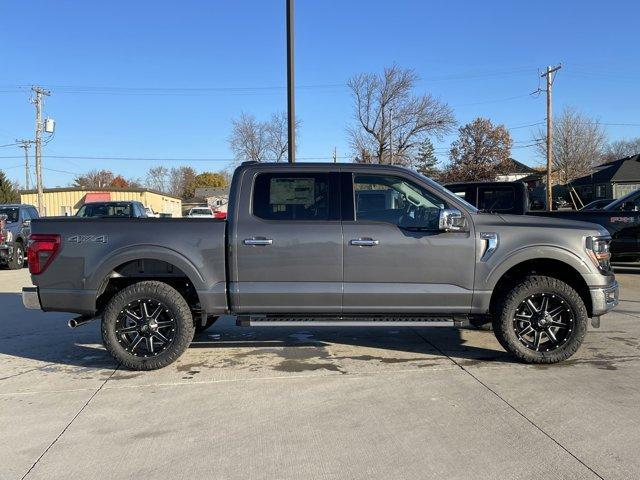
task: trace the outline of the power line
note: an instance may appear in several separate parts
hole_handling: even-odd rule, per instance
[[[183,94],[229,92],[245,92],[278,91],[286,89],[286,85],[227,87],[217,86],[187,87],[116,86],[65,85],[47,84],[41,86],[51,89],[55,89],[57,93],[98,94],[139,94],[143,95],[164,94]],[[530,73],[535,67],[522,67],[464,72],[432,76],[428,75],[415,83],[425,83],[441,81],[450,81],[499,76]],[[296,89],[346,88],[349,84],[343,82],[339,83],[310,84],[296,85]],[[25,84],[16,84],[12,85],[0,85],[0,92],[24,91],[32,86]]]
[[[234,158],[164,158],[160,157],[156,158],[146,157],[118,157],[100,156],[88,155],[84,156],[72,155],[42,155],[41,158],[58,159],[62,159],[95,160],[130,161],[181,162],[236,162],[240,160]],[[296,157],[297,159],[306,161],[321,160],[332,160],[334,156],[318,156],[316,157]],[[0,156],[0,159],[10,159],[23,158],[19,156]],[[276,163],[277,159],[263,159],[262,161],[266,163]],[[352,158],[350,157],[336,157],[339,158]]]

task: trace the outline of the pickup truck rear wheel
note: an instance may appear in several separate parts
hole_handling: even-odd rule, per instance
[[[493,330],[498,340],[504,348],[518,359],[527,363],[556,363],[571,357],[578,349],[582,343],[587,330],[588,316],[584,302],[576,290],[564,282],[554,278],[545,276],[530,276],[515,284],[498,302],[493,322]]]
[[[193,318],[188,304],[179,292],[165,283],[157,281],[144,281],[129,286],[113,297],[107,305],[102,320],[102,336],[106,348],[123,366],[135,370],[151,370],[161,368],[174,362],[188,347],[194,336]]]

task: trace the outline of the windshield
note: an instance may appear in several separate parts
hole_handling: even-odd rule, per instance
[[[19,209],[17,208],[8,208],[4,207],[6,208],[0,208],[0,216],[5,215],[7,216],[7,223],[14,223],[18,221],[19,217]]]
[[[203,215],[207,215],[211,216],[212,215],[212,211],[210,209],[204,208],[200,208],[202,209],[192,209],[191,212],[192,214]]]
[[[131,217],[131,204],[114,204],[90,203],[82,206],[77,212],[76,216],[81,217]]]
[[[602,209],[609,211],[623,210],[636,211],[640,210],[640,191],[636,190],[631,192],[623,197],[611,203]]]

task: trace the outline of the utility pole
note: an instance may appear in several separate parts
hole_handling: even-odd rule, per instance
[[[37,190],[37,196],[38,210],[41,216],[45,214],[43,210],[44,204],[42,177],[42,171],[41,148],[42,150],[41,137],[43,132],[42,111],[43,96],[49,96],[51,92],[35,85],[32,90],[36,96],[29,100],[35,105],[36,111],[35,147],[36,180]]]
[[[552,211],[552,205],[553,195],[552,192],[552,173],[553,153],[552,149],[553,145],[553,132],[552,109],[552,88],[555,75],[551,75],[562,68],[561,64],[554,67],[548,66],[545,72],[540,77],[546,77],[547,113],[547,128],[546,145],[547,167],[547,211]]]
[[[334,147],[333,156],[333,163],[337,163],[337,149],[338,148]]]
[[[26,190],[30,190],[30,170],[29,161],[28,150],[30,146],[34,142],[30,140],[17,140],[16,138],[16,143],[18,143],[19,147],[24,149],[25,161],[25,184]]]
[[[288,159],[289,163],[295,163],[295,105],[294,82],[294,0],[286,0],[286,26],[287,32],[286,36],[287,42],[287,99],[288,113],[287,117],[288,123]]]
[[[390,165],[393,165],[393,133],[392,124],[393,114],[393,110],[391,107],[389,110],[389,146]]]

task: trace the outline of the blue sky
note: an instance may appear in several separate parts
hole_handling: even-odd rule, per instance
[[[232,155],[227,145],[231,120],[244,111],[266,119],[272,112],[286,109],[284,0],[208,1],[29,1],[0,1],[0,145],[33,136],[34,112],[26,85],[41,84],[53,91],[46,103],[46,113],[57,120],[56,136],[44,148],[45,186],[66,186],[75,174],[94,168],[108,168],[129,177],[143,177],[147,169],[160,161],[97,160],[90,157],[221,159],[217,161],[164,161],[167,166],[190,164],[199,170],[218,170],[229,167]],[[416,0],[296,0],[296,53],[297,115],[302,122],[298,158],[329,158],[335,146],[340,158],[349,156],[346,128],[352,121],[352,101],[344,84],[355,72],[376,72],[391,64],[415,69],[421,78],[416,91],[432,93],[452,106],[460,125],[482,115],[510,127],[517,146],[512,156],[531,165],[540,162],[534,148],[520,148],[530,142],[535,127],[521,127],[545,120],[545,98],[527,95],[538,87],[538,69],[563,61],[563,66],[554,85],[555,112],[570,104],[608,124],[640,124],[639,65],[637,22],[640,12],[639,2],[551,1],[528,2],[506,1],[429,2]],[[0,146],[0,160],[0,165],[12,179],[24,181],[20,148]],[[640,136],[640,126],[606,125],[610,139]],[[446,161],[446,150],[453,136],[435,144],[441,159]]]

